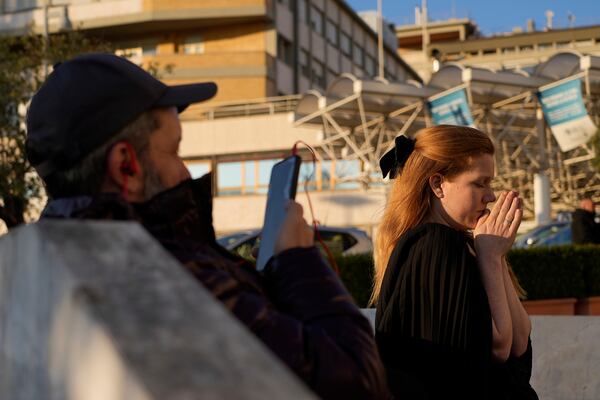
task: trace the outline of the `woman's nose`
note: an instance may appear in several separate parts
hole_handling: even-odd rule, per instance
[[[484,197],[484,201],[487,203],[495,202],[496,201],[496,197],[493,191],[491,189],[486,195],[486,197]]]

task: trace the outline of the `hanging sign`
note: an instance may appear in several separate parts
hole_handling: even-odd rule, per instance
[[[571,150],[585,143],[593,136],[596,131],[596,127],[587,113],[582,95],[581,84],[581,78],[578,77],[544,86],[539,88],[538,97],[540,101],[545,118],[562,152]]]
[[[466,92],[464,88],[460,88],[449,92],[445,92],[431,97],[428,100],[428,104],[431,116],[435,125],[451,125],[474,126],[473,120],[467,98]]]

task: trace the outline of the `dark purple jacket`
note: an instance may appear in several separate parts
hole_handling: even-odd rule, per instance
[[[184,182],[175,188],[164,192],[143,204],[128,204],[117,194],[107,194],[89,198],[84,197],[53,200],[46,208],[43,217],[121,220],[137,220],[241,321],[311,388],[324,399],[375,399],[388,398],[384,369],[377,352],[370,325],[358,309],[338,278],[324,262],[315,247],[290,249],[273,258],[262,274],[257,272],[250,263],[230,253],[216,243],[212,220],[212,199],[210,193],[210,175],[198,180]]]

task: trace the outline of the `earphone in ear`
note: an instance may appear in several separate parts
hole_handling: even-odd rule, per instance
[[[123,161],[120,167],[120,171],[124,174],[131,176],[139,172],[139,169],[136,161],[135,152],[132,146],[129,142],[123,141],[126,146],[129,157],[129,160]]]

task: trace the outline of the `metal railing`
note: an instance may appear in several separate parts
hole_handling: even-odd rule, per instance
[[[286,96],[272,97],[217,103],[208,105],[202,105],[192,106],[181,115],[182,120],[211,120],[223,118],[238,117],[258,115],[269,115],[294,111],[302,95],[290,95]]]

